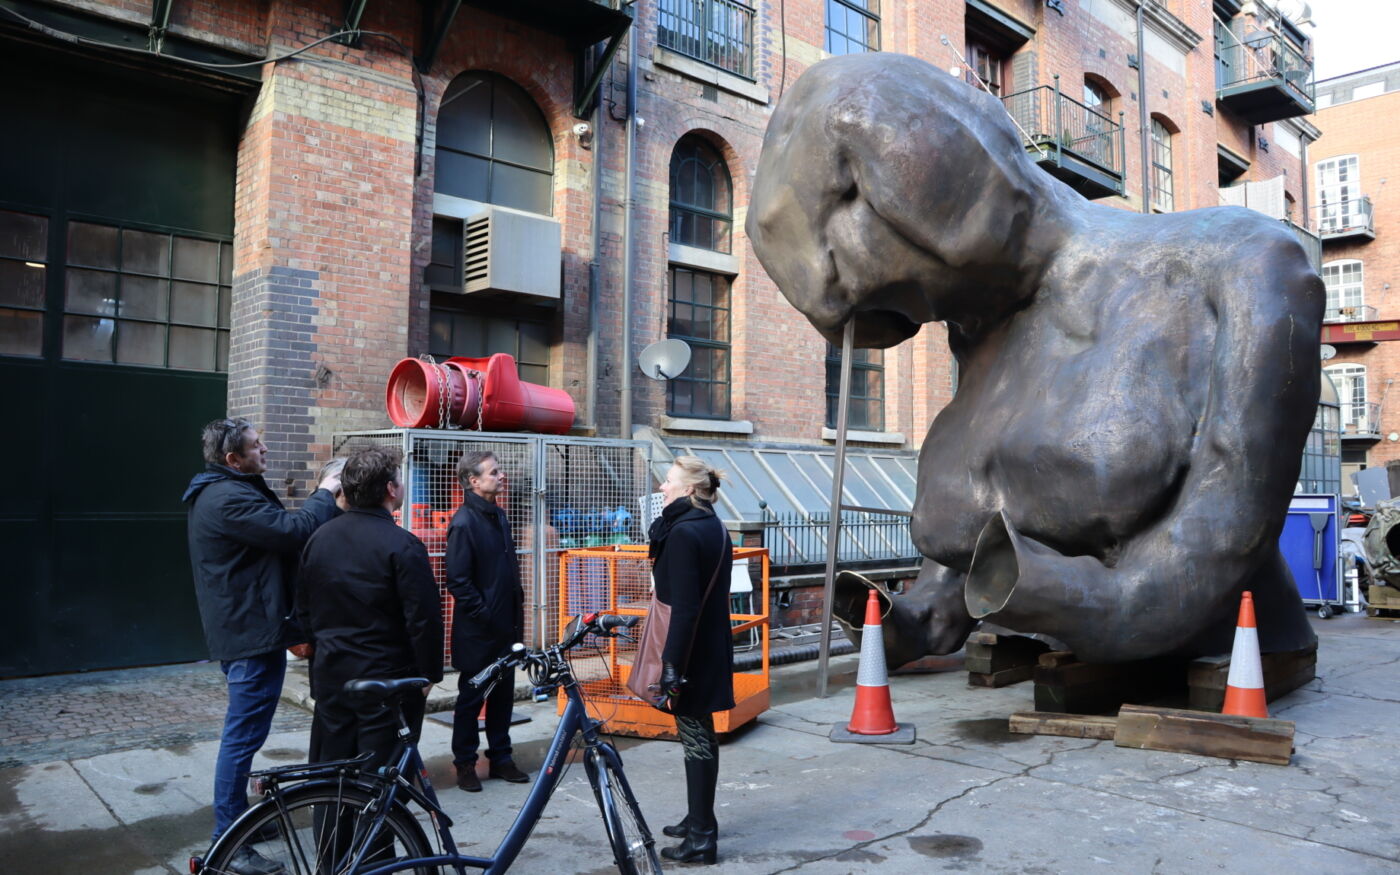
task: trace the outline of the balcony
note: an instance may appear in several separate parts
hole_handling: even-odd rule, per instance
[[[736,0],[660,0],[658,14],[658,44],[662,47],[747,79],[753,79],[753,8]]]
[[[1379,442],[1381,424],[1379,403],[1362,402],[1343,404],[1344,419],[1343,424],[1342,441],[1354,444]]]
[[[1296,48],[1280,36],[1262,34],[1236,43],[1231,36],[1217,46],[1217,100],[1227,110],[1253,125],[1308,115],[1315,110],[1312,63]]]
[[[1325,203],[1314,207],[1317,217],[1317,225],[1322,241],[1329,242],[1355,238],[1355,242],[1375,239],[1375,232],[1371,199],[1367,196],[1335,203]]]
[[[1283,222],[1291,229],[1306,252],[1310,264],[1315,272],[1320,274],[1322,259],[1322,240],[1320,236],[1307,228],[1294,223],[1284,218]]]
[[[1325,311],[1323,319],[1324,323],[1370,322],[1375,320],[1377,316],[1377,311],[1375,307],[1367,305],[1355,305],[1333,308],[1329,307]]]
[[[1124,194],[1124,133],[1122,125],[1060,92],[1057,77],[1055,86],[1041,86],[1006,96],[1001,100],[1028,140],[1026,149],[1034,153],[1041,167],[1088,199]]]

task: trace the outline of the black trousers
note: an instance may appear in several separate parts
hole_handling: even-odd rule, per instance
[[[512,749],[509,733],[514,695],[514,683],[515,669],[504,669],[486,699],[485,726],[487,745],[486,756],[489,761],[497,762],[511,759]],[[477,762],[480,742],[478,718],[483,699],[479,691],[465,684],[465,676],[458,682],[467,687],[459,693],[454,712],[452,744],[454,765],[467,765]]]
[[[373,751],[373,756],[365,768],[371,770],[387,763],[397,742],[398,723],[392,710],[383,706],[359,701],[341,692],[316,701],[310,743],[310,762],[321,762],[355,757],[366,751]],[[427,700],[421,694],[411,693],[402,699],[402,708],[414,740],[419,738]]]

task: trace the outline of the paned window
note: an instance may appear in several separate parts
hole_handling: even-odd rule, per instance
[[[694,135],[687,135],[678,142],[673,152],[670,169],[670,240],[674,243],[725,252],[731,250],[732,206],[731,180],[726,165],[716,149],[703,139]]]
[[[68,225],[61,354],[63,359],[203,371],[226,372],[231,301],[232,245],[225,242],[99,223],[71,221]]]
[[[521,380],[549,386],[550,340],[550,325],[546,322],[503,316],[470,313],[459,308],[435,307],[431,310],[429,353],[439,360],[455,356],[483,358],[496,353],[508,353],[514,357]]]
[[[485,73],[464,73],[452,81],[442,99],[437,122],[436,165],[434,191],[448,195],[548,215],[552,213],[554,149],[549,127],[537,105],[521,87],[501,76]]]
[[[1359,214],[1361,210],[1358,155],[1349,155],[1326,159],[1317,163],[1317,188],[1321,214],[1319,229],[1323,234],[1364,224],[1365,217]]]
[[[740,0],[658,0],[658,42],[661,46],[746,78],[753,78],[753,27],[754,9]]]
[[[827,52],[833,55],[840,55],[880,51],[880,9],[879,0],[826,0],[826,26],[825,47]]]
[[[1156,209],[1168,212],[1174,210],[1174,193],[1171,132],[1163,122],[1154,118],[1151,123],[1152,151],[1152,181],[1151,204]]]
[[[39,357],[42,353],[47,275],[47,245],[49,220],[42,216],[0,209],[0,354]]]
[[[848,428],[875,431],[883,430],[884,373],[883,364],[883,350],[871,349],[854,349],[853,353],[848,421]],[[827,426],[833,428],[837,427],[841,362],[841,349],[828,343],[826,361]]]
[[[1338,391],[1341,408],[1343,431],[1353,433],[1372,433],[1379,425],[1372,414],[1372,407],[1367,402],[1367,367],[1359,364],[1340,364],[1325,368],[1326,373],[1330,376]]]
[[[967,44],[967,63],[973,72],[968,74],[968,83],[978,87],[984,86],[994,95],[1000,97],[1003,93],[1003,70],[1006,60],[1004,56],[984,43],[969,40]]]
[[[686,341],[692,348],[691,361],[685,372],[667,383],[667,409],[669,414],[679,416],[726,419],[730,416],[731,351],[730,344],[730,281],[721,275],[674,266],[669,270],[669,303],[668,336]]]
[[[1326,288],[1326,307],[1324,321],[1361,321],[1365,320],[1363,263],[1359,260],[1330,261],[1322,266],[1321,273]]]

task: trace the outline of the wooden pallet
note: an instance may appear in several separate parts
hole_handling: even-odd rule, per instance
[[[1263,654],[1261,658],[1267,701],[1273,701],[1299,688],[1316,677],[1316,645],[1302,650]],[[1219,712],[1223,704],[1231,656],[1202,657],[1191,662],[1188,668],[1188,707],[1194,710]]]
[[[1368,604],[1367,615],[1372,618],[1389,619],[1400,619],[1400,589],[1389,586],[1373,585],[1368,586],[1367,597]]]
[[[1041,641],[1020,636],[1001,635],[988,632],[974,632],[966,641],[964,664],[968,672],[968,681],[971,686],[996,688],[1031,679],[1039,656],[1049,650],[1049,646]]]

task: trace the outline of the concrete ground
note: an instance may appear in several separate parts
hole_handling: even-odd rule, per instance
[[[1288,767],[1117,748],[1109,741],[1009,735],[1005,716],[1032,707],[1029,683],[998,690],[969,688],[961,671],[894,676],[891,683],[897,718],[918,726],[916,745],[836,745],[826,738],[832,724],[850,717],[855,657],[834,659],[833,696],[813,699],[814,662],[774,670],[775,707],[722,746],[719,804],[721,864],[710,871],[741,873],[964,872],[1359,873],[1400,871],[1400,799],[1392,790],[1400,776],[1400,625],[1352,615],[1314,624],[1320,634],[1319,679],[1272,705],[1275,716],[1297,722],[1296,754]],[[9,873],[184,873],[189,854],[203,850],[210,825],[209,788],[217,741],[191,732],[171,744],[155,728],[150,745],[129,746],[132,728],[112,729],[112,750],[73,749],[41,763],[21,754],[32,745],[4,742],[16,708],[11,690],[37,681],[0,682],[0,760],[27,763],[0,771],[0,870]],[[567,775],[513,871],[528,873],[604,873],[612,870],[601,823],[581,766]],[[529,787],[488,780],[481,794],[452,789],[448,726],[431,718],[425,726],[423,750],[465,850],[486,854],[503,834]],[[620,739],[628,772],[654,831],[683,814],[682,754],[675,743]],[[535,719],[514,729],[517,761],[534,770],[555,724],[553,706],[520,704]],[[306,732],[300,728],[275,732],[259,759],[260,766],[298,761],[305,752]]]

